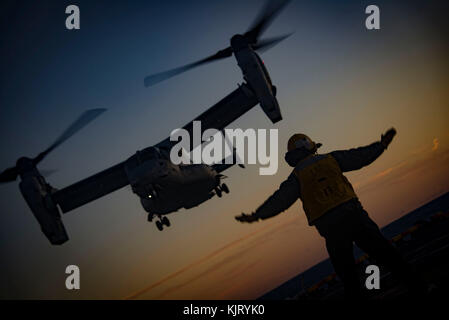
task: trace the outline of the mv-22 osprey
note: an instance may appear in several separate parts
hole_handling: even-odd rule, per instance
[[[176,143],[168,138],[152,146],[137,152],[128,159],[94,175],[61,189],[55,189],[49,184],[36,167],[48,154],[104,111],[106,109],[93,109],[85,112],[48,148],[33,158],[22,157],[18,159],[15,166],[7,169],[0,174],[0,182],[8,182],[16,180],[20,176],[19,188],[28,205],[39,223],[43,232],[52,244],[61,244],[69,240],[59,212],[66,213],[130,184],[132,191],[139,196],[142,206],[148,213],[148,220],[152,221],[153,217],[159,217],[155,224],[159,230],[163,230],[163,225],[170,226],[170,222],[164,215],[174,212],[182,208],[188,209],[197,206],[216,195],[221,197],[222,192],[229,192],[228,187],[220,181],[224,176],[220,173],[235,164],[220,164],[208,165],[204,164],[174,165],[170,160],[170,150]],[[275,96],[276,92],[267,70],[255,50],[265,49],[276,44],[288,36],[284,36],[266,40],[258,41],[259,36],[278,11],[286,4],[285,0],[270,10],[266,9],[250,30],[242,35],[234,35],[231,40],[231,46],[203,60],[186,66],[145,78],[145,85],[148,86],[172,76],[204,63],[234,55],[243,73],[245,81],[235,90],[184,127],[192,137],[193,121],[201,121],[201,130],[214,129],[222,130],[227,126],[259,103],[270,120],[275,123],[282,119],[278,103]]]

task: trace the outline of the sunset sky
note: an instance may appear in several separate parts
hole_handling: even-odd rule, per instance
[[[169,216],[172,226],[161,233],[149,222],[137,196],[127,187],[62,216],[71,240],[60,247],[50,246],[18,190],[18,182],[0,185],[0,298],[123,299],[253,299],[274,288],[327,257],[323,239],[308,225],[299,201],[288,210],[275,218],[249,225],[235,222],[234,215],[255,210],[289,174],[291,169],[283,160],[288,138],[294,133],[303,132],[322,144],[321,153],[356,147],[379,140],[382,133],[394,125],[398,133],[388,150],[371,166],[347,174],[366,210],[379,225],[383,226],[449,190],[449,77],[447,5],[446,1],[292,1],[263,35],[269,37],[295,31],[291,37],[262,55],[274,83],[284,119],[273,126],[258,105],[229,127],[279,129],[279,170],[275,176],[259,176],[259,165],[248,165],[246,169],[234,167],[225,172],[230,193],[189,210],[182,210]],[[167,137],[173,129],[181,127],[236,88],[242,76],[234,58],[207,65],[150,88],[142,86],[146,75],[197,60],[227,46],[233,34],[246,31],[262,6],[260,1],[97,1],[77,1],[81,12],[81,31],[65,30],[65,8],[72,1],[6,1],[1,9],[0,108],[0,170],[12,166],[21,155],[33,156],[46,148],[83,110],[102,107],[109,110],[43,161],[39,168],[59,170],[47,179],[54,187],[61,188],[124,160],[135,152]],[[381,8],[381,30],[365,30],[365,6],[375,3]],[[81,291],[65,290],[65,267],[70,264],[79,265],[81,273]]]

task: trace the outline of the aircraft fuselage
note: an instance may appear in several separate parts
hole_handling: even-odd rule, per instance
[[[204,164],[180,165],[174,165],[170,160],[159,158],[146,161],[137,167],[132,169],[127,169],[127,172],[133,192],[139,196],[143,207],[148,213],[155,215],[163,215],[171,213],[183,208],[187,209],[196,206],[209,199],[215,194],[214,191],[219,185],[221,175],[216,172],[212,167]]]

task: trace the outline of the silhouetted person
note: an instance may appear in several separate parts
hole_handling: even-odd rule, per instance
[[[353,254],[353,242],[375,260],[388,268],[399,278],[410,287],[410,283],[418,279],[409,279],[413,276],[410,266],[405,262],[396,249],[381,233],[375,222],[371,220],[359,201],[350,182],[342,173],[359,169],[370,164],[380,156],[391,142],[397,131],[393,128],[381,136],[381,140],[364,147],[342,151],[336,151],[326,154],[317,154],[317,150],[321,145],[314,142],[307,136],[303,134],[295,134],[288,140],[288,151],[285,156],[285,160],[294,170],[275,193],[271,196],[253,213],[248,215],[243,213],[235,218],[239,221],[249,223],[275,216],[289,208],[297,199],[301,199],[309,225],[314,225],[326,242],[326,247],[335,270],[344,283],[345,295],[349,297],[361,297],[362,289]]]

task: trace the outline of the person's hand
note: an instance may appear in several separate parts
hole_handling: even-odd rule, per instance
[[[255,213],[248,214],[242,213],[241,215],[237,216],[235,216],[235,218],[237,221],[251,223],[259,220],[260,218],[255,215]]]
[[[393,139],[396,134],[396,129],[394,128],[390,128],[386,133],[381,136],[381,142],[384,147],[387,148],[390,143],[391,143]]]

